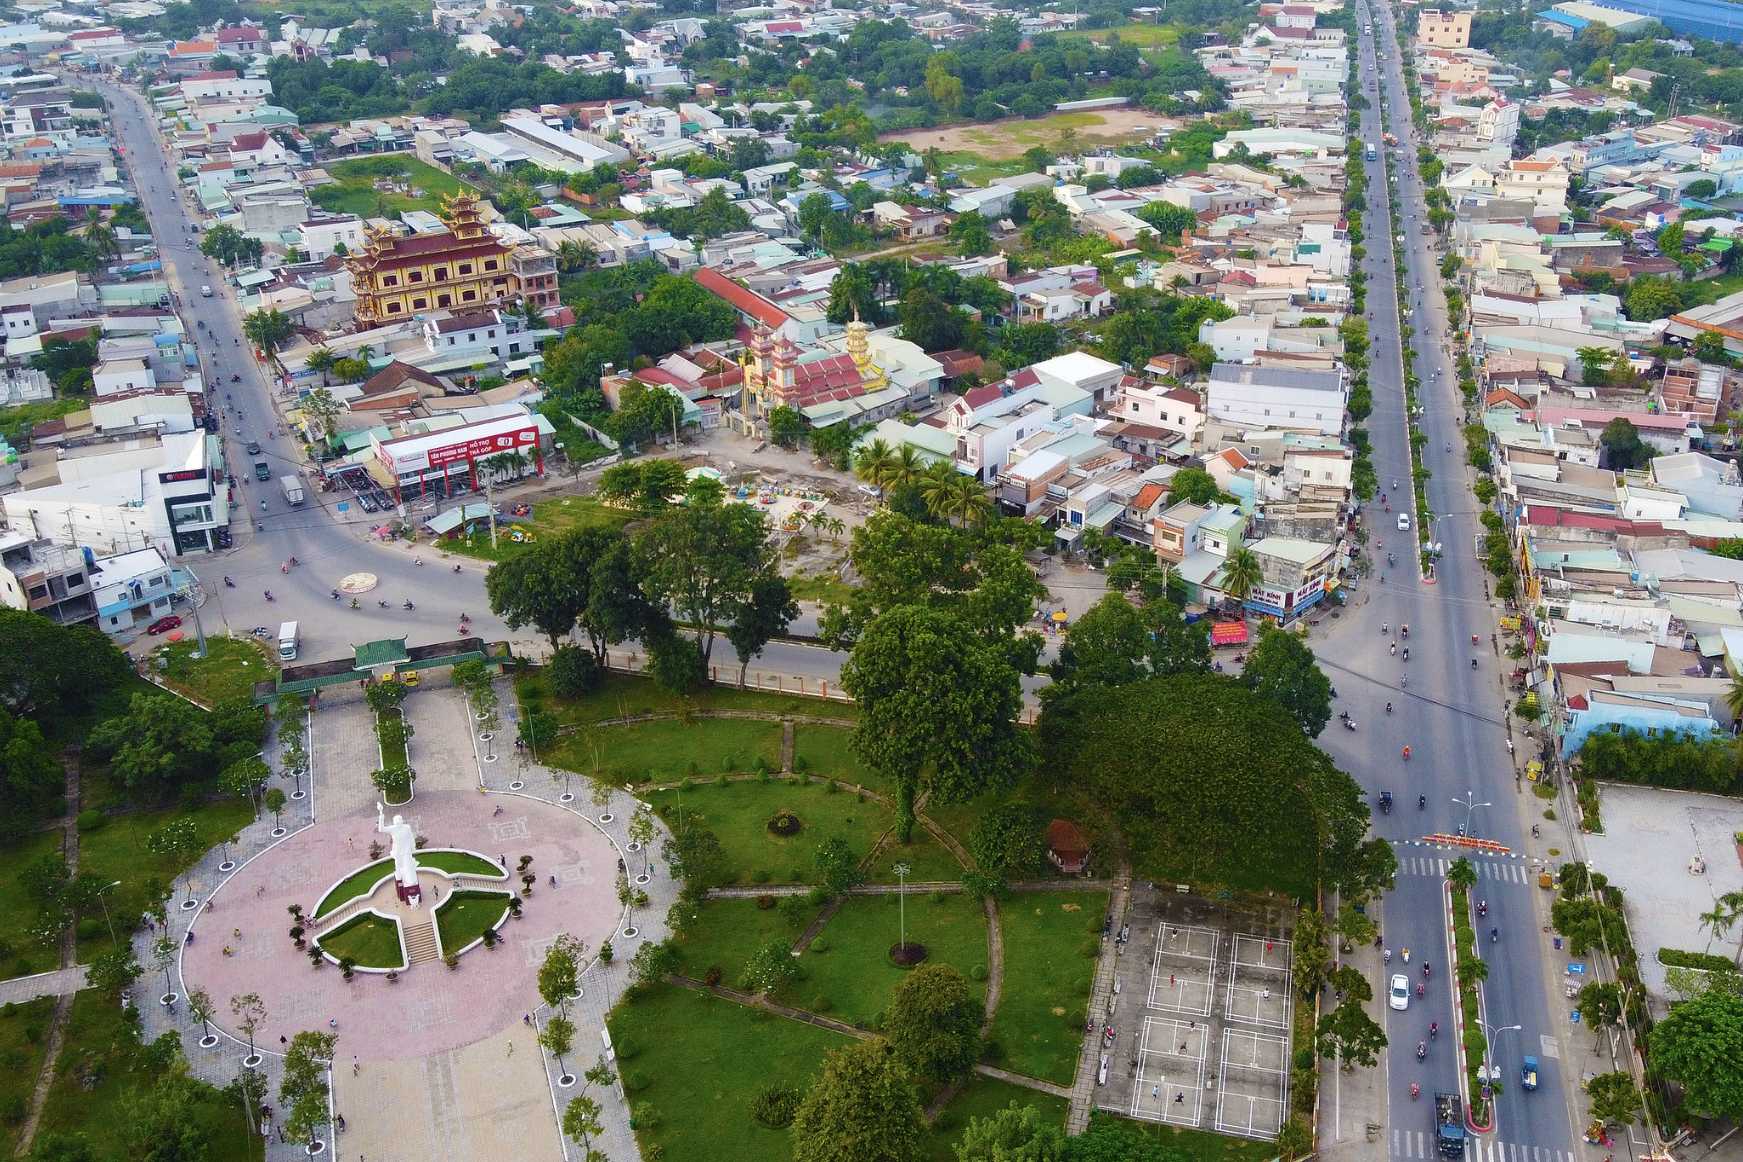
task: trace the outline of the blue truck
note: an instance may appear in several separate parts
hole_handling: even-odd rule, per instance
[[[1464,1158],[1466,1130],[1465,1127],[1462,1100],[1457,1094],[1437,1093],[1434,1099],[1437,1128],[1437,1139],[1440,1153],[1449,1158]]]
[[[1538,1088],[1538,1059],[1534,1056],[1525,1056],[1522,1063],[1521,1076],[1521,1084],[1524,1089],[1530,1091]]]

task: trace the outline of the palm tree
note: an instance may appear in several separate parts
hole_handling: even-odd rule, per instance
[[[954,477],[960,475],[948,461],[938,460],[926,468],[919,478],[918,483],[922,497],[930,514],[935,518],[946,519],[950,516],[955,496]]]
[[[1262,579],[1262,572],[1258,559],[1249,548],[1241,547],[1230,552],[1224,565],[1222,589],[1238,601],[1244,601]]]
[[[861,480],[876,486],[885,476],[894,460],[894,452],[883,439],[877,437],[857,451],[854,461],[855,473]]]
[[[1709,952],[1714,939],[1723,936],[1729,929],[1734,919],[1729,909],[1721,902],[1716,901],[1712,910],[1701,914],[1698,919],[1700,927],[1708,929],[1709,935],[1704,951]]]
[[[878,481],[879,485],[887,490],[903,485],[917,483],[926,469],[922,454],[911,446],[905,444],[897,450],[883,479]]]
[[[305,361],[305,365],[308,370],[321,374],[323,386],[327,384],[327,376],[336,361],[336,355],[328,348],[324,346],[316,348],[310,352]]]
[[[977,478],[963,473],[957,473],[952,483],[952,492],[950,511],[964,526],[984,521],[992,512],[992,502]]]
[[[528,459],[528,454],[515,448],[478,460],[475,466],[475,480],[485,493],[489,517],[491,544],[493,550],[497,549],[497,527],[492,496],[496,478],[500,475],[519,472]]]
[[[558,245],[556,256],[559,268],[563,273],[573,273],[593,264],[597,259],[597,250],[589,243],[567,240]]]
[[[1447,878],[1454,886],[1469,890],[1477,880],[1477,875],[1472,864],[1465,858],[1461,857],[1452,864],[1448,871]]]
[[[1731,688],[1726,695],[1726,705],[1732,712],[1734,716],[1743,716],[1743,673],[1734,678]]]

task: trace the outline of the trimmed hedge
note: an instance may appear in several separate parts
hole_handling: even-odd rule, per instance
[[[1658,961],[1666,966],[1723,972],[1735,970],[1735,965],[1729,958],[1713,954],[1666,948],[1661,948],[1658,953]]]

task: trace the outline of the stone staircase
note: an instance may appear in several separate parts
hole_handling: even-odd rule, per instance
[[[439,948],[432,921],[428,919],[420,919],[415,921],[403,921],[405,946],[408,958],[408,966],[439,959]]]

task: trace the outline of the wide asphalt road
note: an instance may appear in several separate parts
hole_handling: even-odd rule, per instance
[[[1353,733],[1334,724],[1320,740],[1374,797],[1389,788],[1396,806],[1375,818],[1376,832],[1393,842],[1401,863],[1396,888],[1381,903],[1382,930],[1393,956],[1386,972],[1409,975],[1409,1009],[1388,1009],[1383,979],[1375,990],[1391,1045],[1385,1057],[1390,1157],[1400,1159],[1436,1158],[1432,1093],[1462,1092],[1451,1033],[1454,1025],[1442,888],[1446,866],[1461,853],[1422,840],[1459,830],[1504,844],[1507,854],[1470,856],[1481,877],[1474,894],[1490,906],[1478,936],[1490,968],[1482,1018],[1493,1031],[1491,1056],[1504,1076],[1493,1132],[1472,1136],[1469,1151],[1487,1162],[1573,1162],[1606,1154],[1580,1141],[1584,1110],[1574,1078],[1563,1077],[1555,1057],[1569,1006],[1559,987],[1566,958],[1555,959],[1546,933],[1548,894],[1538,891],[1532,857],[1545,857],[1561,826],[1545,824],[1541,840],[1529,834],[1544,805],[1519,786],[1507,741],[1503,679],[1513,666],[1492,644],[1499,614],[1473,546],[1481,529],[1461,432],[1463,409],[1445,344],[1448,323],[1432,238],[1421,233],[1425,210],[1392,10],[1383,3],[1358,3],[1358,25],[1374,24],[1359,46],[1361,84],[1371,106],[1362,114],[1362,140],[1382,147],[1367,167],[1366,258],[1374,412],[1368,422],[1381,489],[1392,503],[1388,514],[1377,499],[1366,515],[1377,576],[1364,583],[1367,600],[1339,622],[1318,654],[1359,728]],[[1439,516],[1431,530],[1396,528],[1399,511],[1413,509],[1394,266],[1400,245],[1407,265],[1424,445],[1428,503]],[[1431,538],[1445,548],[1435,584],[1424,583],[1415,565],[1415,544]],[[1540,1057],[1540,1090],[1528,1094],[1517,1085],[1520,1058],[1528,1053]],[[1433,1021],[1443,1032],[1419,1063],[1415,1051]],[[1390,652],[1403,623],[1409,626],[1410,661]],[[1404,220],[1393,221],[1386,201],[1395,175]],[[1383,128],[1398,135],[1403,154],[1388,153],[1380,139]],[[1424,959],[1434,966],[1423,997],[1414,994]],[[1399,951],[1412,949],[1412,965],[1403,967]],[[1387,551],[1397,552],[1397,567],[1385,566]],[[1516,735],[1522,765],[1527,741]]]

